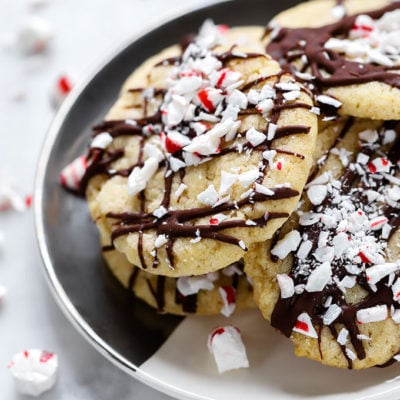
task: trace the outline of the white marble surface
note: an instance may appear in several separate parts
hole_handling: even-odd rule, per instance
[[[36,165],[41,145],[54,112],[50,105],[49,94],[57,76],[65,73],[77,81],[88,77],[92,69],[110,54],[115,47],[119,47],[147,27],[152,26],[167,18],[205,3],[204,0],[117,0],[48,0],[43,7],[35,9],[31,0],[1,0],[0,7],[0,143],[1,148],[0,171],[16,182],[22,193],[27,194],[32,193]],[[14,353],[29,348],[43,348],[57,353],[60,361],[59,378],[55,388],[40,398],[61,400],[162,399],[169,398],[156,392],[123,373],[94,350],[75,330],[65,318],[53,299],[42,276],[41,263],[34,232],[32,209],[22,213],[12,212],[0,213],[0,232],[4,232],[5,244],[0,251],[0,284],[7,287],[8,293],[0,308],[0,400],[21,400],[26,397],[17,394],[10,374],[6,367]],[[42,55],[26,57],[15,48],[6,46],[10,36],[22,26],[29,15],[36,15],[46,20],[52,28],[53,36],[49,51]],[[25,93],[25,98],[19,101],[14,98],[17,93]]]

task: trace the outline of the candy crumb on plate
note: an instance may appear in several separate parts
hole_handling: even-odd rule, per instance
[[[210,352],[214,357],[217,367],[219,373],[241,368],[249,368],[249,363],[246,352],[246,349],[241,337],[240,331],[235,326],[226,326],[224,327],[219,327],[214,329],[208,338],[208,348]]]

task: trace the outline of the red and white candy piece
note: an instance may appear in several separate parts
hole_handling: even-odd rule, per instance
[[[54,108],[59,108],[64,100],[72,90],[72,83],[69,77],[65,75],[61,75],[56,81],[52,89],[51,96],[51,102]]]
[[[236,291],[234,287],[230,286],[223,286],[218,288],[221,297],[223,302],[223,306],[220,312],[226,317],[228,317],[234,313],[236,306]]]
[[[386,173],[390,172],[390,167],[391,169],[392,164],[387,158],[383,157],[380,157],[376,158],[367,165],[368,169],[371,173]]]
[[[226,88],[237,82],[241,79],[242,75],[239,71],[237,71],[231,70],[227,68],[224,68],[211,74],[210,81],[210,83],[218,89],[221,88]]]
[[[203,89],[197,93],[197,98],[201,106],[207,111],[211,113],[214,112],[219,103],[222,101],[223,97],[220,90],[218,89],[213,88],[209,88]]]
[[[56,381],[58,366],[58,359],[56,355],[43,350],[36,349],[32,349],[18,353],[14,355],[11,362],[8,367],[14,378],[17,389],[20,393],[34,396],[38,396],[52,388]]]
[[[215,328],[208,338],[208,348],[210,352],[214,357],[219,373],[223,373],[227,371],[242,368],[249,368],[249,362],[247,356],[246,349],[242,340],[240,332],[236,327],[229,326]]]
[[[47,22],[41,18],[37,17],[30,17],[24,24],[21,28],[17,34],[17,39],[16,43],[19,48],[23,53],[28,54],[41,53],[45,51],[52,36],[50,28]]]
[[[67,188],[71,190],[77,191],[79,189],[80,183],[88,167],[87,157],[83,155],[74,160],[69,164],[61,171],[60,178],[60,182],[62,186]]]
[[[318,335],[315,329],[312,324],[310,316],[306,313],[304,312],[298,316],[297,321],[293,329],[293,331],[313,338],[318,338]]]
[[[359,310],[356,315],[357,317],[357,323],[361,324],[373,322],[377,322],[385,320],[388,316],[388,310],[386,305],[379,305],[377,306],[376,306]]]
[[[366,37],[370,36],[370,35],[374,29],[374,20],[368,16],[366,15],[359,15],[356,19],[353,26],[350,31],[349,33],[349,37],[353,39]]]

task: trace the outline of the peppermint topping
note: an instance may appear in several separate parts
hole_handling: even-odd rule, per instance
[[[384,83],[394,88],[400,89],[397,69],[400,64],[400,45],[399,38],[400,30],[398,21],[400,5],[396,2],[390,2],[385,7],[363,14],[346,16],[343,4],[338,5],[331,10],[337,21],[331,24],[313,28],[287,28],[283,27],[278,30],[270,28],[270,39],[266,49],[267,53],[280,62],[283,69],[294,72],[296,76],[303,80],[305,86],[314,94],[324,116],[323,120],[331,120],[336,118],[338,109],[342,106],[341,102],[324,92],[336,87],[346,87],[350,85],[368,83],[372,81]]]
[[[153,268],[174,267],[175,250],[174,243],[180,237],[194,244],[206,238],[237,246],[247,252],[246,242],[228,233],[229,228],[265,227],[270,220],[289,217],[285,212],[268,212],[249,217],[239,210],[249,206],[259,212],[253,205],[260,202],[297,197],[299,193],[284,182],[274,187],[267,187],[268,170],[284,171],[287,157],[279,157],[279,153],[303,159],[303,155],[277,147],[271,150],[273,140],[311,132],[311,126],[281,124],[281,111],[290,108],[308,109],[309,105],[297,100],[304,90],[288,73],[277,73],[267,76],[261,75],[262,70],[245,74],[234,69],[231,59],[266,58],[263,54],[228,51],[216,54],[214,47],[221,41],[221,31],[210,21],[206,21],[199,34],[180,56],[165,60],[153,67],[170,66],[169,73],[162,87],[128,89],[143,99],[143,118],[105,121],[94,127],[95,138],[89,151],[86,171],[81,179],[79,192],[83,193],[92,176],[105,175],[109,178],[119,176],[127,180],[127,192],[132,198],[132,208],[121,213],[109,212],[106,217],[112,219],[111,242],[126,234],[145,235],[151,230],[156,239],[153,250],[143,246],[141,239],[136,242],[140,267],[147,268],[145,253],[151,255]],[[206,183],[190,190],[190,178],[196,166],[239,152],[244,159],[257,152],[265,156],[255,166],[253,162],[221,170],[218,162],[215,172],[206,175]],[[148,210],[149,193],[146,188],[155,175],[163,180],[164,193],[162,199]],[[123,165],[128,158],[124,147],[118,148],[119,137],[133,136],[139,139],[134,146],[139,148],[133,165]],[[194,205],[188,211],[179,203],[182,197]],[[257,114],[258,127],[252,127],[250,114]],[[158,249],[165,245],[166,258],[159,259]]]
[[[187,277],[181,277],[177,279],[177,289],[183,296],[187,296],[191,295],[196,294],[201,290],[211,291],[214,287],[214,282],[218,277],[218,273],[210,273],[206,275]]]
[[[353,25],[349,32],[348,37],[344,39],[332,38],[325,43],[325,48],[344,54],[349,59],[362,63],[374,63],[389,67],[392,67],[400,64],[400,44],[398,39],[400,32],[400,28],[398,21],[400,14],[400,10],[395,10],[384,14],[380,19],[374,20],[367,15],[358,15],[355,20]]]
[[[249,368],[249,363],[246,352],[246,349],[243,343],[240,332],[236,327],[229,326],[215,328],[208,338],[207,346],[210,352],[214,357],[219,373],[241,368]]]
[[[306,313],[303,313],[298,316],[297,321],[294,326],[293,329],[294,332],[297,332],[309,337],[314,338],[318,338],[318,334],[313,326],[310,316]]]

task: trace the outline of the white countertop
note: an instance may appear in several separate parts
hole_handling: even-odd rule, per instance
[[[0,144],[1,148],[0,173],[15,181],[22,194],[28,195],[33,192],[35,169],[43,140],[54,113],[50,103],[50,92],[57,77],[64,74],[76,81],[87,78],[92,70],[117,48],[145,29],[179,13],[204,4],[204,0],[117,0],[49,0],[40,8],[31,7],[37,1],[23,0],[4,0],[0,6]],[[42,264],[37,245],[34,231],[32,209],[19,213],[14,211],[0,212],[0,230],[4,235],[4,245],[0,252],[0,283],[9,290],[0,308],[0,400],[14,400],[27,398],[16,393],[11,375],[6,367],[15,352],[30,348],[39,348],[55,352],[59,357],[60,364],[58,381],[54,389],[39,398],[54,400],[167,399],[168,397],[158,393],[131,378],[104,358],[86,342],[64,316],[52,297],[42,274]],[[29,56],[23,55],[14,47],[7,46],[10,36],[23,26],[26,16],[35,15],[44,19],[51,27],[53,35],[49,50],[44,54]],[[24,95],[18,102],[15,97],[19,94]]]

